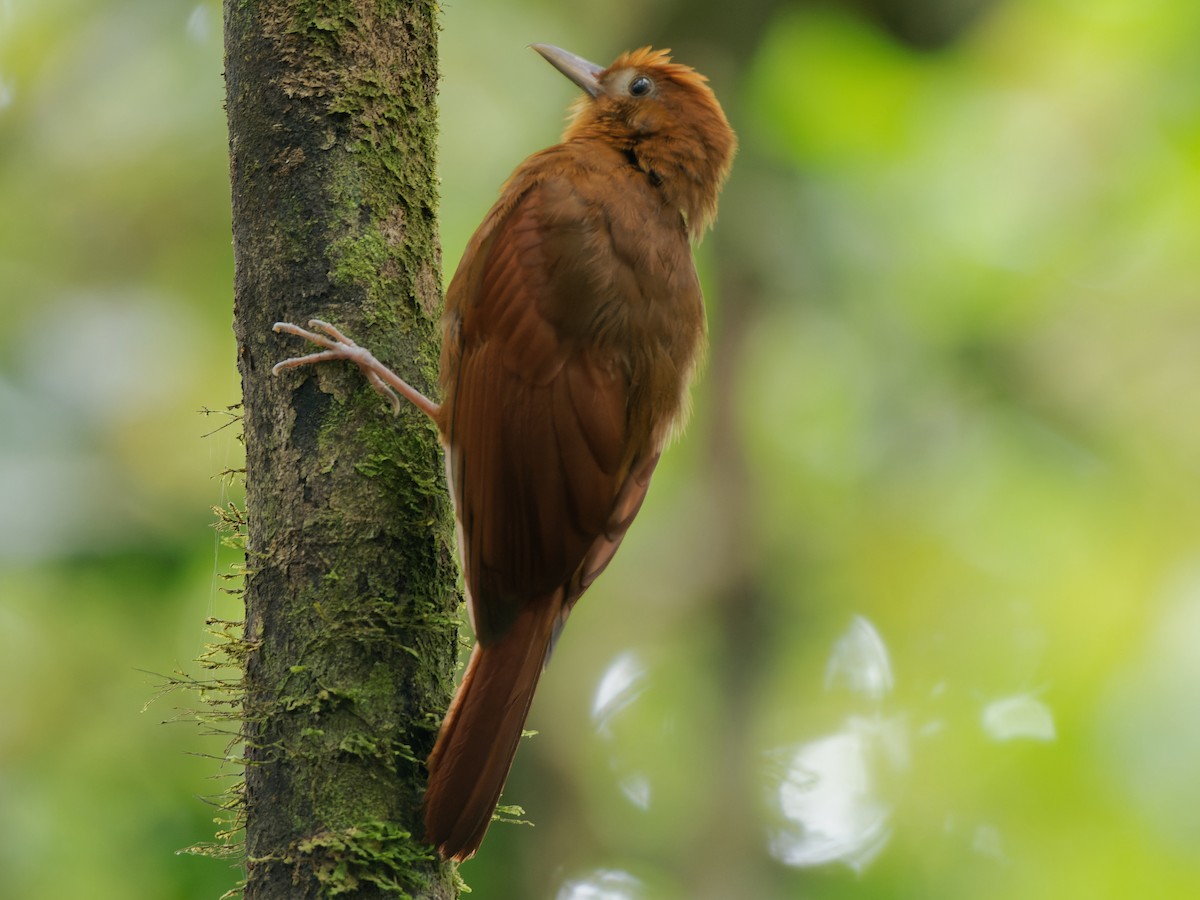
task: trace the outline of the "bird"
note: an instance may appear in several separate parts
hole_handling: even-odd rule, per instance
[[[671,59],[671,51],[646,47],[622,53],[606,68],[552,45],[532,44],[532,48],[582,90],[559,144],[535,153],[518,166],[469,242],[446,292],[439,377],[441,404],[425,397],[331,324],[314,318],[307,329],[281,321],[274,330],[305,338],[324,349],[276,364],[274,372],[331,360],[349,360],[398,410],[401,395],[434,420],[445,450],[446,472],[456,514],[467,607],[477,641],[427,762],[428,784],[423,803],[425,838],[443,860],[465,861],[479,849],[508,776],[540,676],[572,608],[612,559],[641,506],[661,454],[688,417],[690,385],[706,345],[705,310],[692,248],[715,219],[719,194],[736,154],[737,139],[705,76]]]

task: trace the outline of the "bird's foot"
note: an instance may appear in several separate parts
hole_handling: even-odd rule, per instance
[[[394,414],[399,413],[400,401],[397,391],[435,421],[439,407],[381,363],[370,351],[354,342],[329,323],[313,318],[308,324],[311,331],[291,323],[276,322],[273,331],[299,336],[325,349],[314,353],[281,361],[272,368],[272,374],[278,374],[282,370],[326,361],[346,360],[354,363],[364,375],[375,390],[389,400]]]

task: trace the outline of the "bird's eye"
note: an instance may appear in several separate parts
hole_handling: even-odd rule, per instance
[[[638,76],[633,79],[629,86],[629,94],[634,97],[639,97],[644,96],[651,91],[653,84],[650,78],[646,76]]]

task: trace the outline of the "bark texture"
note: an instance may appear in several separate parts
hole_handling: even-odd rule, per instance
[[[437,3],[414,0],[225,0],[226,68],[235,251],[235,327],[245,403],[248,530],[246,637],[252,647],[245,672],[247,898],[456,896],[454,870],[436,863],[419,838],[424,765],[450,694],[457,651],[457,580],[453,523],[435,430],[425,417],[407,406],[396,419],[353,367],[340,362],[270,375],[272,363],[310,350],[270,330],[274,321],[323,318],[336,324],[428,394],[436,386],[437,326],[441,305],[435,162],[437,63]]]

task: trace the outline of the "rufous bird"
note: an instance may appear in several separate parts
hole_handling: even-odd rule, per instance
[[[712,224],[737,141],[704,76],[649,47],[622,54],[606,69],[551,45],[532,47],[584,91],[560,143],[531,156],[517,168],[467,247],[447,291],[440,370],[441,406],[427,399],[332,326],[313,319],[310,331],[281,322],[274,329],[305,337],[325,350],[279,363],[274,371],[327,360],[350,360],[398,407],[397,391],[434,419],[444,445],[449,484],[456,509],[468,610],[478,640],[428,761],[429,782],[424,802],[425,836],[444,859],[466,860],[480,847],[511,766],[541,672],[572,607],[611,560],[641,506],[661,452],[687,415],[687,391],[705,344],[705,315],[690,245]]]

